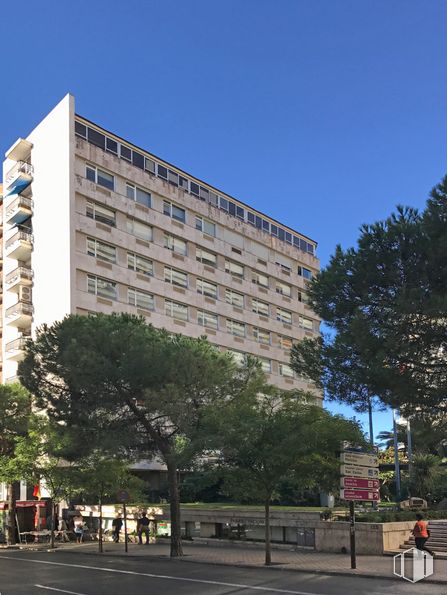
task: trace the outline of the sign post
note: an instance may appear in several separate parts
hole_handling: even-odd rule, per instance
[[[123,511],[124,529],[125,551],[127,553],[128,553],[128,549],[127,528],[127,516],[126,503],[129,499],[129,493],[125,490],[119,490],[117,494],[117,500],[123,504]]]
[[[355,501],[366,501],[375,502],[379,501],[379,490],[380,484],[379,480],[378,459],[376,452],[365,452],[363,448],[344,442],[341,446],[340,460],[341,464],[340,493],[340,498],[349,501],[350,541],[351,569],[356,569],[356,545],[355,522]]]

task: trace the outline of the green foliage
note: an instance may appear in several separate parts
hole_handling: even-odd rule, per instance
[[[27,434],[31,418],[31,397],[27,390],[18,383],[14,384],[0,385],[0,480],[8,483],[21,480],[21,467],[16,455],[17,441],[19,439]]]
[[[412,495],[424,498],[427,498],[427,494],[431,494],[442,471],[439,458],[430,454],[415,454],[412,460],[412,469],[410,481],[410,487]]]
[[[416,511],[397,511],[395,512],[380,512],[356,513],[356,521],[360,522],[377,523],[408,521],[415,521]],[[446,517],[446,511],[423,510],[424,519],[428,520],[445,519]]]
[[[328,266],[310,283],[309,296],[312,307],[335,332],[323,338],[321,343],[315,342],[297,346],[294,350],[293,363],[295,369],[307,371],[309,377],[315,379],[318,375],[318,364],[325,388],[329,385],[326,373],[334,381],[328,392],[335,396],[355,395],[362,386],[365,391],[359,395],[378,396],[383,403],[402,410],[406,414],[424,411],[444,413],[447,384],[447,335],[445,330],[447,315],[447,251],[447,177],[432,192],[425,211],[419,214],[415,209],[401,207],[385,221],[362,226],[357,247],[344,250],[338,246]],[[318,358],[323,354],[323,365]]]

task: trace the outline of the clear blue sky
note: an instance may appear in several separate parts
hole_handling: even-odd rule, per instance
[[[1,49],[4,67],[3,87],[0,97],[0,147],[2,151],[27,132],[68,92],[75,94],[78,112],[317,240],[323,266],[339,241],[345,247],[355,243],[360,224],[386,217],[398,202],[422,208],[430,188],[447,172],[447,61],[446,44],[447,2],[440,0],[280,0],[146,0],[24,1],[3,6]],[[377,416],[378,429],[390,427],[391,415]]]

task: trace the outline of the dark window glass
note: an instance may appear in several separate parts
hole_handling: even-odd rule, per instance
[[[92,167],[87,166],[86,169],[86,178],[91,181],[94,182],[96,182],[96,173],[95,169],[90,168]]]
[[[121,152],[121,158],[131,161],[132,154],[131,150],[127,147],[123,145],[121,145],[120,154]]]
[[[158,166],[158,176],[162,178],[167,180],[168,171],[166,167],[159,165]]]
[[[220,198],[220,208],[225,211],[228,211],[228,201],[225,199],[221,197]]]
[[[262,219],[258,216],[256,216],[255,219],[255,224],[258,229],[261,229],[262,227]]]
[[[228,200],[229,212],[230,214],[234,216],[236,212],[236,206],[233,202],[229,201]]]
[[[262,220],[262,229],[265,231],[269,232],[270,230],[270,225],[268,221],[264,220]]]
[[[144,156],[141,154],[133,150],[132,155],[132,164],[142,169],[144,169]]]
[[[238,206],[236,206],[236,216],[242,220],[244,220],[244,209],[242,207]]]
[[[292,243],[292,237],[291,233],[287,232],[285,234],[285,241],[290,244]]]
[[[297,236],[293,236],[293,243],[295,247],[299,248],[300,246],[300,241],[298,237]]]
[[[247,219],[250,224],[254,225],[255,223],[255,215],[251,212],[247,212]]]
[[[199,196],[199,185],[191,181],[190,184],[190,192],[195,195],[198,196]]]
[[[307,242],[305,240],[301,239],[300,240],[300,249],[304,251],[305,253],[307,250]]]
[[[284,229],[280,228],[279,227],[279,232],[278,236],[280,240],[284,241],[285,237],[285,233]]]
[[[188,190],[188,179],[185,178],[181,176],[179,176],[179,184],[183,189]]]
[[[118,143],[115,141],[109,138],[106,138],[106,149],[107,151],[117,155],[118,153]]]
[[[271,234],[275,236],[278,236],[278,227],[276,225],[272,224],[271,225]]]
[[[138,188],[136,188],[136,202],[143,205],[147,207],[151,207],[151,197],[150,193],[144,191]]]
[[[218,197],[216,193],[210,192],[209,200],[212,205],[217,206],[218,206]]]
[[[200,187],[200,198],[204,200],[208,201],[209,196],[209,192],[206,188]]]
[[[88,141],[97,146],[103,149],[105,149],[105,136],[102,134],[90,128],[88,128]]]
[[[87,127],[84,125],[78,122],[75,122],[75,133],[83,138],[87,138]]]
[[[311,253],[312,255],[314,252],[314,248],[312,244],[308,243],[307,246],[307,252]]]

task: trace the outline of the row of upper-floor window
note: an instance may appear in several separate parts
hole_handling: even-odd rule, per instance
[[[86,215],[99,222],[112,226],[116,226],[116,212],[108,207],[88,200],[86,206]],[[152,241],[153,231],[152,226],[133,217],[126,216],[126,227],[128,232],[143,240]],[[165,233],[165,246],[175,252],[186,257],[188,250],[188,245],[185,240],[174,235]],[[217,254],[205,248],[196,247],[196,260],[213,267],[217,267]],[[225,271],[243,280],[245,273],[245,267],[239,263],[226,259],[225,264]],[[252,270],[252,282],[266,288],[270,285],[268,274]],[[163,201],[163,214],[179,220],[179,207],[167,201]],[[292,285],[279,280],[276,285],[276,291],[287,296],[291,295]],[[312,271],[304,266],[297,266],[297,274],[308,280],[312,279]],[[200,217],[196,217],[196,228],[204,232],[205,225],[215,225]],[[210,233],[209,229],[204,233]]]
[[[143,170],[164,180],[177,187],[181,188],[197,198],[203,200],[237,218],[250,224],[256,228],[273,236],[285,242],[306,253],[315,254],[315,246],[306,240],[263,218],[254,212],[242,207],[236,203],[219,195],[211,190],[172,170],[154,160],[149,158],[129,147],[112,139],[90,127],[75,121],[75,131],[78,136],[87,140],[92,144],[126,161]],[[107,176],[100,176],[97,183],[113,189],[114,180],[112,175],[106,172]]]
[[[251,338],[258,343],[265,345],[270,345],[274,344],[285,350],[290,350],[293,344],[293,339],[288,336],[272,332],[267,329],[250,325],[242,321],[231,318],[224,318],[216,313],[197,307],[197,324],[213,331],[224,330],[235,337],[242,338],[250,337],[249,331],[251,327]],[[111,300],[118,300],[118,290],[117,283],[99,276],[87,274],[87,292]],[[155,294],[133,287],[127,287],[127,303],[140,309],[151,311],[155,311]],[[190,305],[169,299],[164,297],[164,314],[177,320],[186,322],[190,320]]]
[[[95,238],[87,237],[86,242],[87,254],[105,262],[116,263],[116,247]],[[127,268],[143,275],[150,277],[154,276],[154,261],[136,253],[127,251]],[[163,280],[184,289],[190,288],[189,273],[167,265],[163,265]],[[195,280],[196,292],[203,296],[219,300],[219,286],[211,281],[197,276]],[[247,305],[247,296],[231,288],[224,287],[225,302],[237,308],[244,309]],[[266,317],[270,317],[271,304],[251,296],[251,308],[253,312]],[[287,324],[293,324],[293,313],[287,309],[276,305],[276,319]],[[310,331],[318,331],[318,323],[312,319],[302,315],[298,315],[298,326]],[[302,301],[306,299],[304,292],[299,292],[297,300]]]

